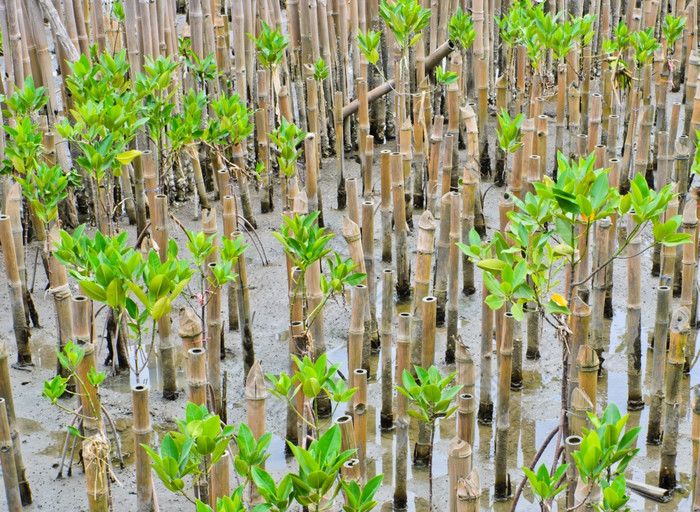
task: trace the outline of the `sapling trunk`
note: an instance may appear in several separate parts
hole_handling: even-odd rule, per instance
[[[458,438],[454,438],[450,443],[447,454],[448,458],[449,491],[449,508],[450,512],[457,512],[457,493],[454,491],[457,487],[459,480],[467,478],[472,468],[472,448],[470,444]]]
[[[670,308],[672,291],[668,285],[660,285],[657,290],[657,300],[653,339],[652,374],[651,378],[650,401],[649,419],[646,443],[656,445],[661,444],[662,434],[661,426],[664,396],[664,376],[666,364],[666,350],[669,327]]]
[[[436,226],[434,219],[429,210],[426,210],[420,218],[418,225],[419,229],[418,233],[416,263],[414,282],[414,293],[412,309],[413,320],[412,327],[413,338],[411,348],[411,368],[421,364],[422,348],[424,341],[420,338],[423,331],[423,300],[429,295],[430,287],[431,270],[434,251],[434,242]],[[434,345],[432,354],[434,358]]]
[[[627,248],[629,256],[627,260],[628,280],[627,323],[626,329],[627,333],[628,375],[628,410],[637,410],[644,407],[642,392],[641,371],[641,252],[641,240],[638,234],[630,242]],[[627,213],[627,233],[632,233],[635,227],[632,214]]]
[[[510,493],[507,475],[507,457],[508,435],[510,426],[509,415],[509,407],[513,343],[514,319],[510,312],[505,312],[503,327],[499,350],[500,364],[499,385],[497,405],[497,415],[494,470],[495,474],[495,487],[494,496],[496,500],[505,500]]]
[[[147,386],[139,384],[132,387],[132,394],[134,422],[133,426],[135,453],[135,466],[137,490],[137,512],[149,512],[154,511],[152,473],[150,463],[150,458],[142,445],[150,446],[152,432],[149,407],[149,391]]]
[[[255,356],[250,314],[250,306],[249,291],[245,257],[245,253],[239,255],[237,260],[236,269],[238,284],[237,288],[238,298],[238,315],[240,323],[240,327],[243,357],[244,361],[244,382],[255,361]],[[234,232],[232,236],[234,240],[243,236],[241,232]]]
[[[22,509],[22,504],[18,482],[18,476],[15,464],[15,459],[10,427],[4,398],[0,398],[0,463],[2,470],[8,509],[9,512],[20,512]]]
[[[382,404],[380,420],[382,430],[392,429],[394,420],[393,403],[393,379],[392,348],[393,304],[394,271],[386,268],[382,274],[382,315],[380,336],[381,342],[382,364]]]
[[[410,296],[410,266],[408,260],[406,213],[405,209],[404,188],[404,181],[401,166],[401,154],[396,152],[391,154],[391,168],[394,224],[395,228],[395,245],[396,277],[396,289],[399,300],[404,299]]]
[[[659,478],[659,486],[665,489],[673,489],[676,485],[676,462],[680,417],[680,407],[682,399],[682,392],[681,388],[683,367],[685,363],[685,351],[689,333],[690,312],[682,306],[673,313],[670,328],[670,341],[666,366],[665,385],[665,412],[663,436],[661,451]]]
[[[459,307],[459,274],[460,254],[461,252],[456,244],[460,242],[460,195],[454,191],[450,195],[450,226],[449,239],[447,289],[447,339],[445,357],[446,364],[453,364],[455,355],[455,341],[458,333]]]
[[[11,229],[11,221],[9,216],[0,214],[0,244],[3,248],[3,255],[9,291],[14,333],[17,345],[17,366],[27,366],[32,364],[32,358],[29,344],[30,340],[30,334],[26,319],[20,276],[17,265],[16,254]]]
[[[20,434],[17,428],[14,401],[12,390],[8,361],[8,354],[4,343],[0,345],[0,396],[4,400],[7,414],[10,436],[12,443],[14,460],[21,502],[23,506],[29,506],[32,502],[32,495],[30,486],[27,478],[21,450],[21,443]]]

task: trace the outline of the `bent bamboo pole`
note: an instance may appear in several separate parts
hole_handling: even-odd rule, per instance
[[[6,408],[5,399],[0,397],[0,463],[2,470],[8,509],[9,512],[19,512],[23,509],[20,495],[13,446]]]

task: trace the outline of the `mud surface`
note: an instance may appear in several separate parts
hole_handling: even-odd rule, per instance
[[[32,330],[32,349],[36,366],[30,371],[11,370],[24,458],[35,501],[27,510],[77,510],[86,507],[86,490],[82,467],[74,462],[72,476],[56,479],[67,425],[72,419],[41,396],[44,380],[53,377],[55,370],[56,326],[52,301],[44,292],[47,280],[39,264],[33,295],[43,326]],[[257,215],[258,233],[269,264],[263,266],[262,259],[251,246],[247,258],[256,355],[266,372],[288,371],[287,343],[288,303],[283,252],[271,234],[280,225],[280,196],[277,188],[274,213]],[[558,421],[560,402],[561,348],[549,329],[543,330],[540,361],[524,361],[524,390],[512,393],[509,471],[514,491],[522,476],[519,466],[528,464],[538,447]],[[134,510],[136,502],[133,463],[133,444],[129,374],[124,374],[108,378],[102,389],[102,402],[115,420],[126,464],[122,470],[116,458],[112,460],[121,486],[115,482],[111,488],[116,511]],[[627,385],[625,335],[625,262],[615,265],[614,318],[605,324],[611,335],[603,375],[599,382],[598,411],[610,401],[625,409]],[[369,433],[367,476],[384,472],[384,485],[377,496],[384,510],[391,510],[395,442],[393,434],[379,431],[380,386],[379,355],[373,355],[371,365],[369,424],[378,427]],[[679,488],[674,492],[672,502],[662,506],[634,495],[630,504],[633,510],[665,511],[689,510],[691,501],[691,409],[688,403],[690,386],[700,383],[700,371],[696,368],[682,379],[683,398],[678,455]],[[225,327],[227,353],[221,367],[228,373],[228,422],[235,425],[246,418],[242,381],[241,335]],[[510,510],[511,502],[493,504],[494,427],[478,425],[473,461],[482,476],[482,510]],[[325,313],[325,325],[330,361],[341,363],[341,371],[347,376],[345,348],[349,324],[350,308],[349,296],[328,304]],[[175,426],[174,419],[184,416],[185,392],[176,402],[162,400],[158,382],[158,362],[156,357],[150,364],[151,388],[151,421],[154,427],[154,443]],[[656,485],[660,448],[644,445],[649,408],[631,414],[630,425],[642,425],[638,446],[642,449],[629,470],[627,478]],[[324,160],[320,184],[324,192],[324,217],[329,231],[336,234],[330,245],[343,255],[349,254],[340,228],[343,212],[336,210],[335,159]],[[285,406],[271,396],[267,402],[267,428],[275,434],[267,467],[278,477],[294,463],[284,457]],[[456,434],[454,418],[441,423],[436,437],[435,482],[435,511],[447,510],[448,487],[446,453],[450,439]],[[650,277],[650,253],[643,255],[643,305],[644,375],[645,395],[649,387],[651,352],[646,350],[647,333],[653,329],[657,279]],[[479,352],[480,293],[468,297],[460,296],[460,333],[475,358]],[[427,469],[409,466],[409,510],[427,510]],[[0,286],[0,340],[7,345],[11,363],[17,358],[5,283]],[[192,510],[184,499],[174,496],[154,478],[160,510]],[[484,184],[489,232],[497,226],[497,199],[505,190]],[[192,203],[175,205],[171,211],[188,229],[199,230]],[[444,364],[446,329],[437,329],[436,362],[444,373],[455,369]],[[375,278],[387,266],[379,260],[381,255],[379,214],[375,219]],[[97,321],[100,366],[107,354],[103,334],[104,314]],[[530,493],[526,490],[517,510],[539,510]],[[170,233],[185,253],[183,231],[171,221]],[[26,250],[30,280],[37,247],[35,243]],[[379,206],[379,168],[374,166],[374,205]],[[347,159],[347,177],[359,177],[359,165]],[[182,351],[178,359],[180,388],[186,389]],[[416,232],[409,234],[410,260],[415,261]],[[124,217],[119,220],[135,240],[135,230]],[[252,192],[254,211],[259,212],[258,193]],[[418,429],[411,425],[411,447]],[[551,448],[542,459],[551,464]],[[173,315],[173,333],[177,332],[177,315]],[[5,494],[0,492],[0,509],[5,505]],[[221,317],[227,318],[225,299]],[[222,226],[220,204],[215,203]],[[395,147],[393,141],[380,149]],[[649,242],[651,234],[645,233],[645,243]],[[482,288],[477,274],[477,291]],[[407,304],[396,304],[403,311]],[[566,509],[560,501],[558,510]],[[232,469],[232,486],[236,486]]]

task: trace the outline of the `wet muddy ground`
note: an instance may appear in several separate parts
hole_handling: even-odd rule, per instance
[[[42,328],[32,330],[32,344],[35,366],[31,371],[11,370],[24,458],[35,501],[27,510],[58,510],[81,509],[86,506],[85,483],[81,468],[74,463],[72,476],[56,479],[68,416],[41,397],[44,380],[54,376],[56,327],[52,301],[44,293],[47,278],[39,265],[33,297],[40,313]],[[288,371],[287,345],[288,307],[283,251],[270,233],[280,227],[280,199],[277,191],[275,212],[257,216],[258,232],[270,264],[265,266],[251,246],[247,256],[256,355],[266,372]],[[529,464],[536,450],[558,421],[560,402],[561,349],[552,332],[545,328],[542,336],[540,361],[524,361],[524,389],[511,395],[509,471],[514,491],[522,476],[519,466]],[[134,474],[130,384],[128,373],[108,378],[101,390],[103,403],[115,420],[127,466],[121,470],[114,458],[116,475],[122,486],[114,482],[111,488],[116,511],[136,509]],[[599,382],[598,411],[611,401],[625,409],[627,384],[625,336],[626,274],[624,262],[617,262],[614,275],[614,318],[605,325],[611,336],[603,374]],[[383,510],[391,510],[395,440],[393,434],[379,432],[380,389],[379,355],[373,355],[371,366],[369,424],[377,427],[369,435],[367,476],[384,473],[384,485],[377,495]],[[634,495],[630,504],[632,510],[658,511],[689,510],[691,501],[691,410],[688,401],[690,387],[700,383],[700,370],[696,367],[684,377],[678,457],[679,486],[669,504],[658,504]],[[482,489],[481,510],[509,511],[512,502],[493,503],[494,426],[478,425],[474,453],[474,465],[481,473]],[[228,374],[228,421],[235,425],[245,419],[240,334],[226,329],[227,356],[221,366]],[[349,324],[350,306],[348,297],[328,304],[324,314],[330,362],[340,362],[342,372],[347,375],[345,348]],[[154,443],[175,426],[174,419],[184,416],[185,393],[175,402],[162,400],[158,387],[158,361],[155,357],[150,366],[151,384],[151,419],[154,429]],[[642,449],[627,473],[628,479],[657,484],[660,447],[645,446],[648,408],[631,414],[629,425],[642,425],[638,446]],[[267,429],[275,434],[267,467],[278,478],[293,462],[284,457],[285,405],[271,396],[267,401]],[[341,230],[342,212],[335,209],[335,159],[325,160],[320,181],[324,191],[324,215],[328,229],[336,235],[330,245],[343,255],[349,254]],[[436,435],[435,466],[435,511],[447,510],[447,446],[455,434],[455,418],[442,422]],[[478,293],[470,297],[460,296],[460,334],[474,356],[479,353],[480,297]],[[657,279],[650,277],[650,252],[643,255],[642,340],[653,327]],[[409,466],[409,510],[427,510],[427,469]],[[5,284],[0,289],[0,339],[7,347],[12,362],[17,358]],[[191,510],[187,501],[170,493],[155,479],[158,503],[161,510]],[[486,185],[485,209],[489,231],[497,226],[497,202],[504,189]],[[193,203],[173,206],[172,213],[190,230],[202,229],[193,219]],[[444,364],[446,328],[437,328],[436,363],[445,374],[455,369]],[[379,214],[375,219],[376,278],[386,266],[381,261]],[[530,492],[526,490],[517,510],[539,510]],[[651,352],[643,350],[645,394],[649,388]],[[102,318],[97,320],[100,363],[106,357]],[[185,234],[171,221],[170,234],[184,250]],[[179,386],[185,391],[184,352],[179,357]],[[379,205],[379,166],[374,168],[375,206]],[[348,159],[347,177],[359,177],[359,166]],[[416,232],[409,235],[410,259],[415,260]],[[37,248],[35,243],[27,249],[27,262],[33,262]],[[553,452],[551,447],[542,459],[550,465]],[[254,210],[259,211],[257,192],[252,194]],[[411,425],[411,450],[418,429]],[[396,304],[397,311],[406,310],[410,304]],[[173,315],[173,333],[177,332],[177,315]],[[125,226],[133,240],[135,227]],[[5,505],[5,494],[0,492],[0,507]],[[650,234],[645,233],[645,242],[650,242]],[[236,485],[232,469],[232,486]]]

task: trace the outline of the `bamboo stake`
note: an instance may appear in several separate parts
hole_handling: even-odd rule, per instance
[[[447,289],[447,339],[445,357],[446,364],[450,364],[454,361],[455,349],[455,341],[458,330],[459,304],[459,276],[460,252],[459,248],[456,244],[460,242],[460,195],[456,192],[450,192],[450,228],[449,239]]]
[[[364,362],[363,358],[364,318],[365,301],[367,296],[365,285],[359,284],[353,287],[352,296],[352,308],[347,348],[348,354],[347,356],[349,368],[362,368]]]
[[[592,287],[593,291],[592,310],[592,338],[591,345],[597,350],[601,350],[604,346],[604,316],[606,292],[606,272],[604,270],[594,274]],[[608,217],[595,222],[595,241],[597,246],[594,256],[594,265],[597,269],[606,262],[609,258],[608,250],[610,246],[609,240],[612,230],[612,222]]]
[[[0,244],[3,248],[3,256],[9,292],[15,338],[17,345],[17,365],[21,367],[31,365],[32,361],[31,351],[29,346],[30,338],[29,328],[27,324],[22,293],[20,277],[17,265],[16,255],[11,228],[11,220],[9,216],[5,215],[0,215]]]
[[[692,389],[693,417],[691,437],[693,446],[692,467],[692,477],[695,481],[694,496],[694,506],[696,510],[699,508],[700,502],[700,478],[697,476],[700,475],[699,464],[700,466],[700,385],[696,385]]]
[[[482,320],[481,339],[481,352],[480,369],[481,373],[480,384],[480,399],[478,415],[479,424],[490,425],[493,420],[493,403],[491,393],[492,368],[493,338],[493,328],[494,314],[484,300],[490,293],[485,284],[482,283],[482,299],[481,316]]]
[[[469,393],[463,393],[459,395],[459,407],[457,413],[457,437],[472,446],[474,445],[476,410],[476,403],[474,395]]]
[[[578,354],[580,348],[588,342],[588,338],[590,322],[591,310],[587,304],[581,300],[579,296],[574,296],[572,310],[571,323],[570,328],[572,333],[571,340],[571,354]],[[572,394],[577,386],[579,386],[579,368],[573,358],[569,358],[569,383],[567,395],[570,403],[572,400]],[[591,346],[596,350],[596,354],[600,359],[600,353],[604,350],[593,345]],[[569,429],[573,436],[576,431]],[[571,416],[569,422],[574,421]]]
[[[673,489],[676,484],[676,461],[678,437],[678,431],[680,420],[680,407],[682,399],[681,385],[682,381],[682,372],[685,361],[685,352],[689,331],[690,312],[685,308],[679,308],[673,314],[670,327],[670,342],[666,366],[665,385],[665,406],[664,430],[661,454],[659,476],[659,486],[665,489]]]
[[[244,382],[255,361],[255,357],[250,312],[250,301],[245,256],[244,252],[238,257],[237,264],[238,283],[237,292],[238,314],[240,325],[241,338],[244,362],[244,372],[243,376]],[[234,240],[243,236],[241,232],[237,231],[231,235]]]
[[[596,409],[597,385],[598,373],[600,365],[595,350],[589,345],[586,344],[579,347],[576,363],[579,369],[579,386],[586,394],[591,399],[593,408],[591,412],[595,413]]]
[[[642,392],[641,373],[641,259],[640,251],[641,247],[641,236],[636,236],[628,245],[628,254],[633,255],[627,259],[628,281],[627,319],[628,367],[628,409],[637,410],[644,407]],[[627,213],[627,232],[631,234],[635,226],[631,214]]]
[[[433,365],[435,353],[435,338],[436,320],[435,322],[437,299],[433,296],[427,296],[422,299],[422,324],[421,347],[421,364],[423,368],[428,368]]]
[[[472,448],[470,444],[458,438],[454,438],[451,442],[448,448],[448,464],[449,486],[450,491],[449,496],[449,508],[450,512],[457,512],[457,493],[452,491],[457,488],[459,480],[466,478],[471,470],[472,464]]]
[[[20,512],[22,509],[22,504],[20,494],[12,440],[10,427],[4,398],[0,398],[0,462],[2,469],[3,476],[8,509],[9,512]]]
[[[439,326],[444,325],[445,319],[445,311],[447,299],[447,289],[449,253],[450,247],[451,196],[448,191],[442,197],[441,201],[440,214],[439,235],[437,245],[437,253],[434,274],[433,292],[437,300],[437,312],[436,321]]]
[[[4,401],[6,408],[9,429],[9,433],[12,443],[14,460],[19,492],[22,505],[27,506],[32,503],[32,495],[30,486],[27,478],[21,450],[21,441],[20,434],[17,428],[14,402],[8,362],[8,355],[6,347],[3,342],[0,346],[0,396]]]
[[[383,149],[380,153],[380,178],[381,200],[382,249],[382,261],[386,263],[391,263],[392,259],[392,208],[391,189],[392,185],[391,180],[391,151]]]
[[[593,405],[587,394],[580,387],[575,387],[571,395],[571,410],[569,420],[569,434],[575,436],[583,436],[583,428],[589,427],[589,423],[587,419],[587,413],[593,411]]]
[[[407,502],[407,487],[406,483],[407,467],[408,435],[409,423],[407,414],[408,398],[397,392],[396,415],[396,460],[394,486],[394,506],[400,509],[406,508]],[[411,314],[403,312],[399,314],[397,341],[397,360],[396,385],[403,385],[402,378],[403,372],[409,370],[411,330]]]
[[[179,312],[179,328],[178,333],[181,338],[183,346],[189,351],[188,347],[197,348],[202,348],[202,329],[201,322],[192,308],[186,308],[182,307]]]
[[[697,201],[696,197],[692,197],[687,203],[684,208],[682,224],[683,232],[691,235],[691,243],[684,244],[682,256],[682,274],[680,306],[688,308],[691,313],[691,324],[695,325],[696,319],[695,311],[697,303],[697,290],[695,285],[697,274],[697,257],[696,252],[698,244],[698,239],[697,228],[698,224],[697,217]],[[694,357],[695,347],[695,339],[691,337],[688,344],[688,349],[686,355],[686,363],[684,371],[689,371]],[[692,196],[697,196],[697,192],[695,189]]]
[[[381,429],[386,430],[392,429],[394,420],[393,400],[392,330],[393,320],[393,284],[394,272],[392,269],[385,269],[382,275],[382,314],[380,338],[381,340],[382,364],[382,406],[380,419]]]
[[[350,220],[356,224],[360,225],[359,202],[359,197],[356,178],[348,178],[346,182],[348,206],[348,216]]]
[[[293,407],[290,403],[287,407],[286,438],[287,441],[296,445],[302,440],[299,430],[299,419]],[[303,347],[299,346],[297,342],[297,338],[303,330],[303,322],[298,320],[291,321],[288,347],[290,356],[294,355],[298,357],[303,357]],[[299,280],[301,272],[299,268],[294,268],[292,280],[295,287]],[[298,369],[291,357],[289,358],[290,372],[292,376]],[[303,404],[303,392],[299,398],[298,393],[296,398],[297,402],[297,408],[300,398]]]
[[[353,387],[359,388],[353,398],[353,419],[356,447],[357,445],[357,457],[363,467],[366,463],[367,428],[368,418],[367,409],[368,405],[367,400],[367,370],[358,368],[353,371]]]
[[[499,499],[504,499],[510,494],[507,482],[507,456],[508,434],[510,426],[509,413],[509,407],[513,342],[514,320],[513,315],[509,312],[505,312],[502,334],[499,348],[500,362],[499,388],[497,404],[497,415],[494,470],[495,474],[495,485],[494,498]]]
[[[459,479],[456,490],[457,498],[457,512],[478,512],[480,509],[480,505],[481,485],[479,475],[476,469],[473,469],[470,474],[466,479]]]
[[[207,377],[206,366],[207,354],[204,348],[196,347],[188,350],[187,367],[188,393],[188,401],[198,405],[204,405],[206,402],[206,395]]]
[[[342,112],[343,94],[341,91],[336,91],[334,95],[334,113],[335,135],[335,151],[338,175],[337,180],[337,205],[339,210],[345,209],[347,202],[346,187],[346,183],[344,175],[344,128]]]
[[[107,485],[107,473],[106,469],[109,459],[109,444],[105,439],[103,435],[99,434],[90,438],[86,439],[82,442],[82,449],[86,478],[88,501],[88,510],[91,512],[107,512],[109,499]]]
[[[413,321],[412,329],[413,335],[411,350],[411,366],[421,365],[422,345],[421,335],[423,331],[423,299],[430,294],[430,276],[434,251],[434,242],[436,226],[434,219],[427,209],[420,218],[418,225],[419,230],[418,234],[416,264],[414,283],[414,293],[412,309]]]
[[[133,426],[135,453],[135,465],[137,489],[137,512],[149,512],[154,510],[152,474],[150,464],[150,458],[142,445],[150,446],[152,430],[150,420],[148,387],[140,384],[132,387],[132,396],[134,421]]]
[[[76,345],[84,350],[84,355],[77,368],[76,372],[81,383],[78,389],[83,412],[84,420],[83,425],[89,437],[102,430],[101,415],[102,417],[100,398],[95,387],[90,382],[88,378],[89,372],[96,367],[95,354],[96,348],[91,341],[91,301],[84,296],[77,296],[72,298],[71,303],[72,307],[73,335]]]
[[[379,350],[379,342],[377,322],[376,305],[377,293],[374,260],[374,202],[370,200],[362,202],[362,222],[361,239],[364,265],[360,266],[362,272],[366,273],[365,283],[366,283],[369,297],[368,299],[370,328],[368,332],[370,338],[372,350]]]
[[[401,157],[400,153],[396,152],[391,155],[392,193],[394,209],[393,209],[395,232],[396,287],[398,298],[402,299],[410,296],[410,268],[408,260],[406,214],[404,192],[404,183],[402,170],[400,165]]]
[[[227,238],[231,238],[236,230],[236,218],[235,197],[232,195],[224,195],[222,198],[223,236]],[[231,282],[227,287],[228,321],[229,331],[233,331],[238,330],[239,326],[238,303],[238,282]],[[225,356],[225,353],[222,346],[222,356]]]
[[[476,192],[477,188],[477,181],[468,168],[464,170],[462,191],[461,232],[461,241],[466,244],[469,239],[469,235],[472,229],[474,229]],[[475,293],[474,276],[474,264],[469,259],[466,254],[462,254],[462,294],[469,296]]]
[[[660,445],[662,436],[661,426],[664,395],[664,376],[666,364],[666,342],[668,335],[671,298],[671,290],[669,286],[663,285],[658,287],[657,294],[657,302],[655,320],[654,341],[652,361],[652,371],[650,399],[649,421],[646,442],[653,445]]]

